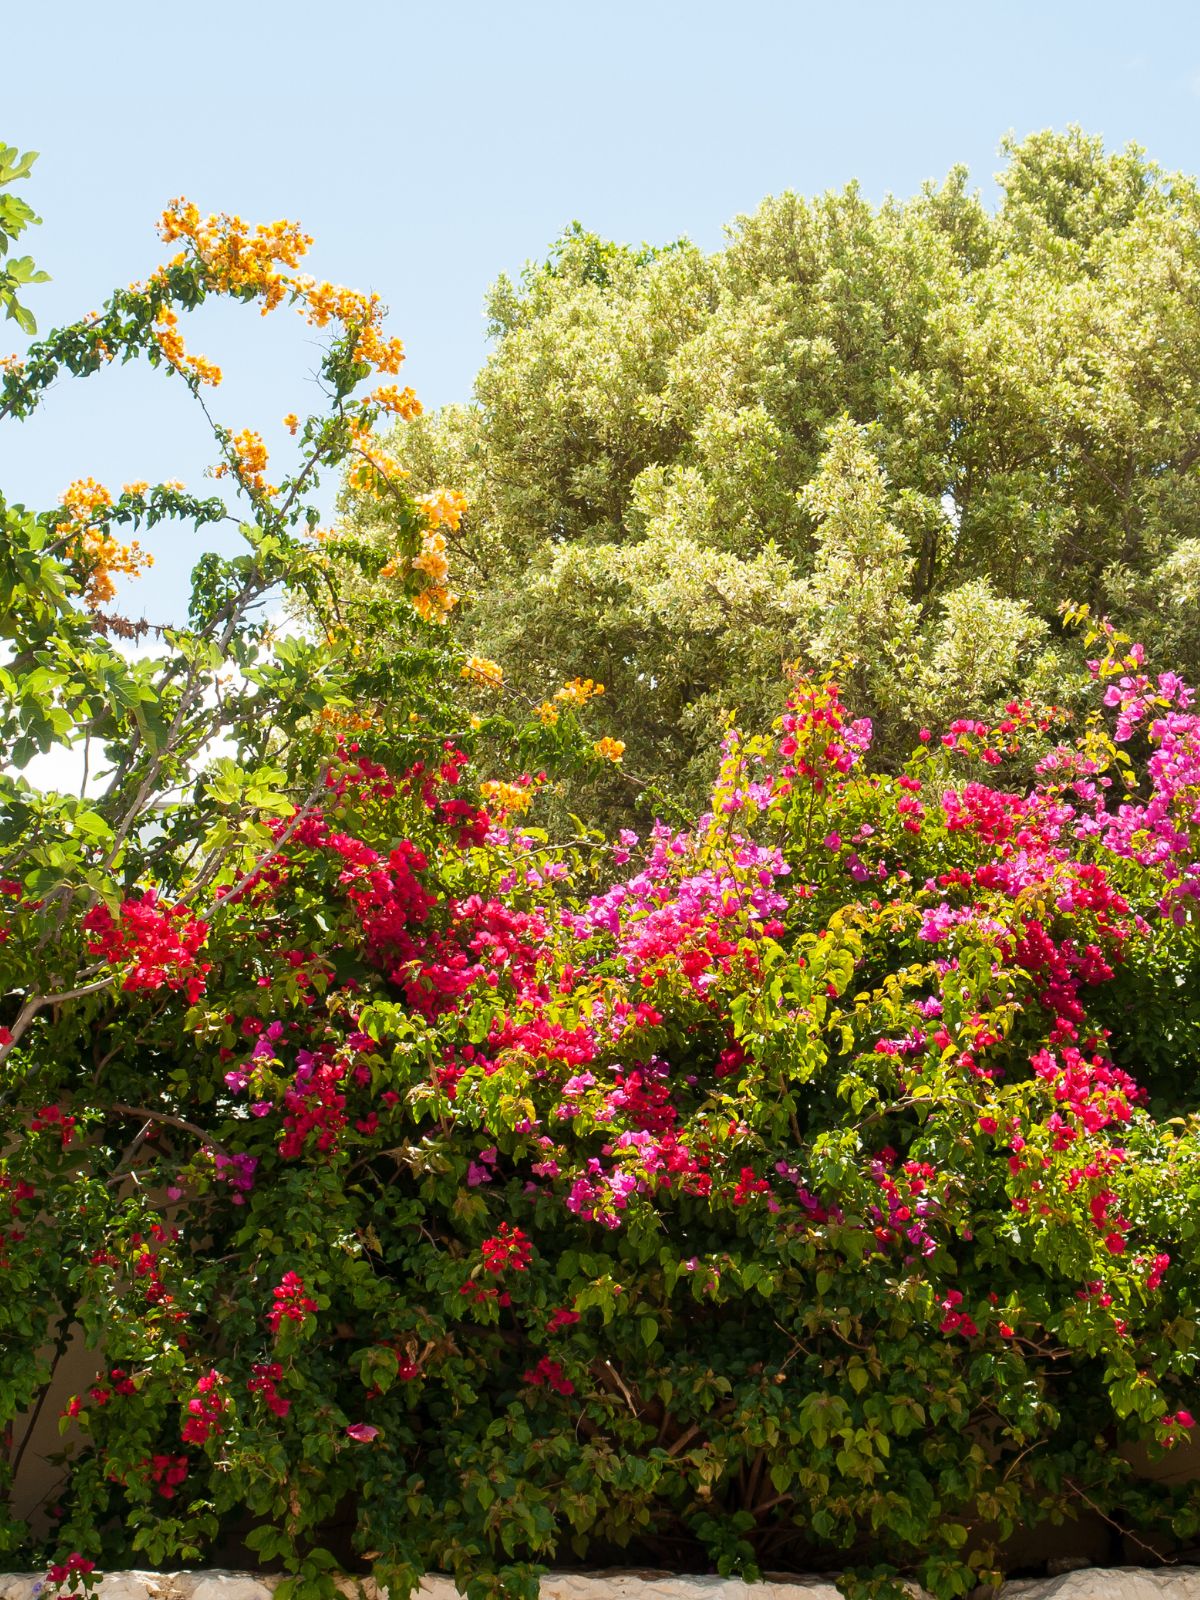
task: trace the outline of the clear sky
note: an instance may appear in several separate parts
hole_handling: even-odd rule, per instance
[[[622,241],[691,239],[718,248],[724,223],[784,187],[813,193],[857,178],[870,198],[907,193],[961,161],[989,197],[1000,136],[1075,122],[1117,146],[1136,140],[1167,169],[1200,169],[1200,12],[1193,1],[1107,0],[832,0],[726,0],[543,0],[484,6],[472,0],[343,0],[333,3],[210,0],[204,7],[112,0],[10,0],[0,4],[0,140],[42,152],[32,180],[19,188],[45,220],[25,238],[54,281],[26,296],[43,330],[99,305],[110,287],[144,275],[162,254],[152,224],[172,195],[254,219],[296,218],[316,237],[311,271],[383,295],[410,355],[404,374],[428,406],[467,397],[486,348],[482,303],[488,282],[544,250],[571,219]],[[0,425],[0,481],[10,498],[49,505],[71,478],[89,474],[107,482],[180,477],[197,489],[212,452],[179,383],[127,369],[58,388],[32,423]],[[227,379],[212,401],[220,421],[257,428],[282,449],[281,415],[309,409],[314,335],[289,313],[261,323],[252,309],[208,308],[186,328],[189,345],[223,364]],[[125,609],[159,620],[179,615],[191,556],[174,532],[152,535],[158,567],[121,596]],[[23,343],[13,324],[0,323],[0,353]]]

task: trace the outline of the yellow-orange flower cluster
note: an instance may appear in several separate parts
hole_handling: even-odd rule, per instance
[[[439,533],[426,533],[422,539],[422,547],[420,553],[412,559],[411,565],[414,570],[427,576],[433,586],[443,586],[448,573],[448,563],[445,553],[445,536]]]
[[[557,708],[551,702],[545,701],[536,708],[536,714],[544,725],[553,726],[558,722],[560,714]]]
[[[425,621],[443,624],[458,601],[458,595],[445,588],[443,584],[435,581],[428,587],[418,592],[412,599],[413,607]]]
[[[299,309],[311,325],[320,328],[335,320],[348,330],[354,329],[357,335],[356,352],[358,357],[370,363],[379,373],[391,376],[397,375],[404,359],[404,344],[399,338],[385,336],[382,329],[384,306],[378,294],[365,295],[358,291],[326,282],[319,283],[308,275],[292,279],[292,285],[301,303]]]
[[[529,809],[533,796],[529,787],[498,780],[492,780],[480,784],[480,793],[495,810],[508,814],[521,813]]]
[[[602,758],[615,763],[621,762],[625,751],[625,742],[605,736],[594,743],[593,748],[596,754]]]
[[[466,498],[458,491],[441,488],[416,498],[416,502],[427,520],[419,553],[411,561],[411,569],[428,580],[425,586],[412,597],[412,604],[422,618],[432,622],[444,623],[459,597],[448,590],[446,582],[449,570],[446,552],[446,540],[441,528],[457,531],[467,508]],[[384,576],[394,575],[398,568],[392,561],[383,571]]]
[[[248,428],[231,437],[230,447],[236,459],[235,470],[240,481],[247,487],[260,492],[272,493],[272,487],[265,482],[265,473],[269,458],[267,450],[261,436],[257,431]],[[217,478],[224,477],[230,469],[230,463],[223,462],[212,468],[212,476]]]
[[[430,528],[447,527],[457,532],[468,507],[466,497],[459,491],[439,487],[430,493],[418,496],[415,501],[424,513]]]
[[[379,577],[388,579],[414,572],[423,575],[429,582],[410,597],[413,607],[425,621],[444,623],[459,597],[447,589],[445,582],[448,572],[444,534],[428,531],[423,537],[420,553],[407,563],[402,557],[394,557],[380,569]]]
[[[383,375],[396,376],[404,359],[403,341],[383,333],[384,306],[380,298],[282,269],[295,268],[313,242],[297,224],[284,220],[251,228],[239,217],[220,213],[202,217],[195,204],[178,197],[165,209],[159,224],[160,235],[166,242],[186,241],[213,288],[228,293],[253,295],[261,299],[264,316],[288,297],[311,325],[320,328],[335,320],[355,336],[355,354]],[[402,408],[414,415],[415,396],[393,389],[384,392],[395,398],[389,409]]]
[[[189,354],[178,328],[178,316],[170,306],[164,306],[157,311],[155,322],[154,337],[167,360],[175,369],[185,375],[191,374],[202,384],[217,386],[222,382],[222,373],[220,368],[202,356]]]
[[[183,264],[190,254],[211,290],[259,300],[264,315],[287,299],[312,327],[322,328],[337,321],[352,341],[354,356],[383,376],[396,377],[404,359],[404,343],[383,333],[384,307],[379,298],[293,271],[313,242],[294,222],[282,221],[251,227],[238,217],[222,213],[203,216],[195,205],[181,197],[171,202],[160,219],[159,234],[168,243],[182,241],[188,249],[170,264]],[[453,490],[439,489],[419,499],[426,523],[419,552],[406,564],[399,557],[385,565],[380,576],[419,574],[426,582],[411,599],[416,611],[427,620],[443,622],[458,599],[449,590],[444,530],[457,532],[466,509],[465,497]],[[348,475],[349,488],[381,498],[408,472],[373,438],[360,410],[348,416],[356,460]],[[155,335],[171,363],[204,382],[219,382],[219,370],[187,353],[179,334],[175,312],[166,307],[159,317]],[[246,486],[265,494],[274,492],[264,479],[267,456],[260,436],[248,429],[231,440],[238,476]],[[385,383],[359,403],[361,408],[381,410],[409,421],[422,412],[413,390]],[[294,436],[300,420],[290,413],[283,423]],[[228,462],[214,469],[214,476],[224,476],[231,468]],[[166,268],[156,278],[164,282]]]
[[[297,415],[293,413],[288,413],[283,419],[283,424],[292,436],[296,435],[299,425],[299,420]]]
[[[136,575],[153,564],[153,557],[135,542],[124,545],[112,537],[103,525],[103,518],[112,505],[112,496],[106,487],[90,478],[73,481],[60,498],[68,517],[56,525],[55,533],[68,542],[68,552],[82,561],[87,579],[85,598],[89,605],[96,606],[112,599],[115,593],[114,574]]]
[[[410,473],[378,441],[371,432],[369,424],[361,415],[352,413],[346,419],[352,441],[352,448],[358,459],[348,472],[347,481],[352,490],[382,501],[387,497],[390,485],[407,478]]]
[[[89,477],[73,481],[60,497],[60,502],[77,522],[90,522],[98,512],[106,511],[113,505],[111,493],[104,485]],[[57,531],[63,533],[70,531],[70,524],[58,524]]]
[[[366,404],[375,405],[407,421],[422,414],[423,407],[411,387],[406,387],[402,390],[395,384],[380,387],[366,397]]]
[[[319,720],[327,728],[333,731],[354,733],[366,731],[377,725],[378,719],[373,713],[360,709],[342,709],[331,707],[324,707],[319,714]]]
[[[582,707],[592,698],[601,695],[605,692],[603,683],[598,683],[589,678],[585,679],[575,678],[558,690],[554,696],[555,700]]]
[[[408,471],[389,453],[377,447],[371,439],[372,450],[367,450],[364,444],[359,446],[360,459],[347,472],[347,484],[354,492],[364,494],[381,501],[387,498],[389,481],[402,481],[409,476]]]
[[[227,293],[253,293],[263,300],[262,312],[264,316],[296,289],[296,281],[278,268],[294,268],[314,241],[294,223],[283,220],[251,228],[238,217],[220,213],[202,217],[196,205],[181,198],[172,201],[164,212],[159,225],[160,236],[167,242],[186,241],[203,267],[213,287]]]
[[[504,673],[502,668],[495,662],[486,658],[471,656],[461,669],[460,676],[475,685],[496,690],[503,688],[504,682]]]

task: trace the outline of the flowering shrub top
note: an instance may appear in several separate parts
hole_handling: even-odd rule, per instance
[[[1117,744],[1096,723],[1048,752],[1031,791],[1005,789],[1001,766],[1016,746],[1055,730],[1021,704],[999,728],[959,724],[893,776],[869,769],[869,727],[847,720],[833,682],[799,680],[776,738],[730,736],[711,811],[693,830],[553,846],[533,828],[500,825],[471,795],[478,781],[458,744],[402,767],[365,741],[342,743],[313,801],[269,822],[275,846],[203,923],[143,890],[79,927],[89,953],[122,983],[40,1020],[12,1059],[5,1316],[29,1319],[29,1304],[68,1303],[106,1366],[68,1410],[73,1442],[55,1549],[89,1561],[187,1559],[238,1540],[315,1590],[351,1549],[399,1585],[442,1565],[477,1592],[531,1585],[538,1560],[589,1559],[629,1543],[663,1561],[906,1569],[946,1596],[986,1578],[1014,1527],[1093,1505],[1142,1529],[1195,1527],[1189,1493],[1132,1481],[1121,1441],[1171,1449],[1193,1429],[1197,1147],[1191,1121],[1151,1119],[1135,1062],[1113,1053],[1105,1004],[1133,950],[1192,935],[1200,727],[1183,684],[1148,680],[1117,643],[1096,673],[1119,694]],[[31,937],[37,909],[11,888],[8,941]]]

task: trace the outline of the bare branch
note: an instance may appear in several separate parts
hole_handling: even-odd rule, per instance
[[[48,995],[33,996],[25,1002],[9,1033],[9,1039],[0,1046],[0,1063],[1,1065],[26,1031],[38,1013],[45,1008],[81,998],[101,991],[113,983],[120,974],[110,973],[89,983]]]

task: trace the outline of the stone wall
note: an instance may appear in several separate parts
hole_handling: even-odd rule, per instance
[[[803,1577],[752,1584],[713,1577],[687,1577],[655,1572],[557,1574],[542,1580],[542,1600],[842,1600],[829,1580]],[[1200,1568],[1171,1567],[1153,1568],[1081,1568],[1051,1578],[1008,1583],[1000,1592],[1000,1600],[1200,1600]],[[211,1570],[164,1574],[132,1571],[108,1574],[95,1588],[99,1600],[270,1600],[277,1577]],[[31,1575],[0,1575],[0,1600],[41,1600],[44,1585]],[[421,1600],[457,1600],[457,1593],[448,1578],[430,1578],[421,1585]],[[373,1585],[364,1585],[369,1599],[375,1594]],[[354,1585],[346,1585],[347,1595],[354,1595]]]

